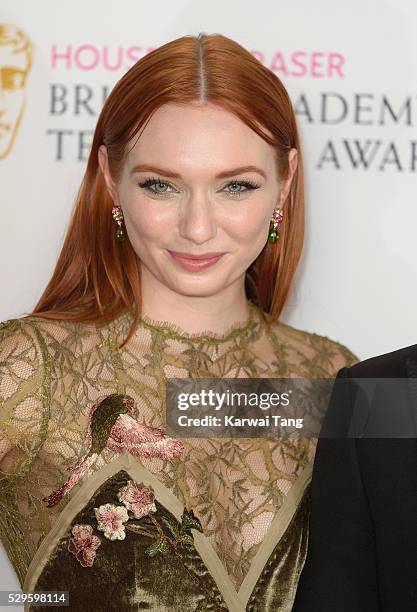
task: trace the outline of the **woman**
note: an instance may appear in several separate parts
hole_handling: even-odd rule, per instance
[[[300,331],[277,321],[288,295],[303,243],[303,164],[295,117],[287,92],[277,77],[237,43],[221,35],[202,35],[181,37],[148,54],[129,70],[110,93],[99,118],[86,171],[64,245],[51,280],[31,316],[4,324],[1,343],[2,379],[2,540],[25,590],[69,590],[72,610],[290,610],[306,553],[309,505],[308,492],[315,447],[313,439],[172,439],[165,435],[165,377],[194,378],[330,377],[356,359],[348,349],[328,338]]]

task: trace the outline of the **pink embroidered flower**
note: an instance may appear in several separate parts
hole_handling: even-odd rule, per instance
[[[125,528],[123,524],[124,522],[128,521],[129,517],[126,508],[123,506],[117,506],[108,503],[93,509],[94,510],[98,523],[98,529],[104,532],[105,537],[111,540],[121,540],[125,539]]]
[[[73,538],[72,537],[68,546],[68,550],[75,555],[77,559],[83,567],[92,567],[96,555],[96,550],[101,544],[101,539],[97,536],[93,535],[93,530],[91,525],[85,524],[76,524],[72,529]]]
[[[157,509],[154,502],[154,493],[151,487],[145,487],[144,483],[136,483],[131,480],[129,480],[127,484],[120,489],[117,495],[118,499],[125,505],[127,509],[132,511],[136,519],[139,519],[151,512],[156,512]]]

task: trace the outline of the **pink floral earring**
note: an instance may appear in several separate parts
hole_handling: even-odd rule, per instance
[[[112,211],[112,215],[118,226],[116,230],[115,235],[116,240],[121,241],[125,240],[127,235],[125,227],[123,223],[124,219],[123,213],[120,206],[113,206]]]
[[[278,240],[280,236],[278,230],[278,226],[282,221],[283,217],[283,213],[279,208],[275,208],[270,223],[270,227],[268,237],[268,242],[274,243]]]

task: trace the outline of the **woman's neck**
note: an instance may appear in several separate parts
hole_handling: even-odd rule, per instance
[[[244,325],[250,318],[250,305],[244,291],[234,295],[230,290],[211,296],[194,296],[184,295],[170,291],[147,291],[143,287],[142,300],[142,310],[141,314],[149,319],[166,322],[191,334],[197,334],[209,330],[218,335],[225,333],[232,326],[238,324]]]

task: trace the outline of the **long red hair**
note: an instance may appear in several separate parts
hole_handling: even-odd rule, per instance
[[[303,161],[295,115],[287,92],[279,78],[239,44],[223,35],[202,33],[197,36],[183,36],[152,51],[142,58],[118,81],[104,104],[97,123],[85,174],[79,190],[64,243],[51,279],[31,315],[47,318],[104,324],[129,311],[134,318],[124,343],[131,337],[141,316],[141,285],[140,262],[129,241],[117,242],[114,237],[115,227],[111,214],[112,202],[105,185],[104,178],[98,164],[98,149],[102,144],[106,145],[112,177],[116,180],[120,174],[128,142],[141,130],[157,109],[169,102],[184,104],[197,101],[205,101],[216,104],[233,113],[275,149],[278,175],[283,181],[289,174],[288,152],[292,147],[298,151],[298,163],[284,208],[285,214],[280,227],[280,240],[276,243],[268,243],[246,272],[245,288],[247,296],[269,315],[269,322],[277,319],[286,302],[301,253],[304,235],[304,194]]]

